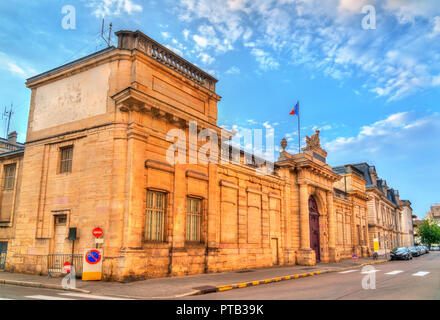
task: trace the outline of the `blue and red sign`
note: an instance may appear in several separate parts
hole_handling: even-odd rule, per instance
[[[85,258],[87,263],[92,264],[96,264],[101,260],[101,256],[100,251],[92,249],[94,250],[89,250],[86,254]]]
[[[359,257],[358,257],[356,253],[353,253],[352,258],[354,260],[358,260]]]

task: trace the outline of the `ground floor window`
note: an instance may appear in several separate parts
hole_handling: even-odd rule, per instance
[[[201,232],[202,208],[202,200],[196,198],[188,197],[187,202],[187,214],[186,241],[197,242],[201,242]]]
[[[164,241],[165,233],[164,231],[165,227],[165,193],[161,192],[148,190],[147,193],[146,216],[145,240],[150,241]]]

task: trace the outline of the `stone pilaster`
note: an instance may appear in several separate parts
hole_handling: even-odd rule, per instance
[[[145,186],[140,182],[145,180],[144,171],[144,165],[145,157],[144,150],[146,149],[147,135],[142,127],[134,123],[130,123],[127,134],[127,151],[126,174],[126,201],[124,211],[123,243],[122,247],[126,249],[141,249],[143,237],[142,230],[144,215],[143,203],[145,196]]]
[[[170,272],[172,276],[177,276],[186,275],[188,271],[187,254],[185,247],[185,234],[186,228],[185,224],[186,218],[186,176],[185,165],[177,163],[175,165],[173,199],[174,208],[173,217],[173,227],[172,246],[170,252],[170,257],[171,261],[170,266]]]
[[[327,191],[327,211],[328,223],[329,251],[329,258],[330,262],[338,262],[340,261],[340,257],[336,247],[336,223],[335,214],[333,208],[333,196],[332,191]]]
[[[220,200],[217,193],[218,187],[217,169],[217,165],[213,163],[209,163],[208,166],[209,183],[208,188],[208,203],[207,242],[205,268],[205,272],[216,272],[217,270],[216,262],[217,262],[219,244],[220,240],[220,218],[218,210],[218,204]]]

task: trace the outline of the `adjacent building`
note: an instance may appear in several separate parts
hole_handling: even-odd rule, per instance
[[[0,270],[4,270],[9,244],[13,235],[15,222],[14,218],[19,198],[21,181],[22,163],[24,151],[24,145],[16,141],[17,137],[16,131],[9,134],[8,139],[0,138],[0,174],[1,178],[0,191]]]
[[[338,237],[337,242],[343,253],[343,257],[350,257],[354,252],[360,256],[369,256],[371,252],[369,245],[368,219],[367,206],[366,183],[362,172],[353,165],[344,165],[346,166],[333,167],[333,171],[342,176],[342,178],[334,184],[335,204],[335,211],[338,231],[337,232]]]
[[[400,200],[401,214],[401,230],[402,236],[400,246],[404,246],[408,247],[410,246],[414,246],[414,238],[413,215],[413,211],[411,207],[411,202],[408,200]]]
[[[389,251],[395,247],[401,246],[403,242],[402,219],[402,209],[399,203],[399,194],[397,190],[388,187],[386,181],[378,177],[375,166],[370,165],[367,163],[359,163],[351,165],[361,171],[366,182],[366,192],[368,199],[367,203],[368,213],[368,227],[370,246],[372,249],[374,239],[378,240],[380,249],[379,253],[382,254]]]
[[[430,211],[427,216],[428,216],[428,218],[435,220],[440,224],[440,204],[436,204],[432,206],[431,205]]]

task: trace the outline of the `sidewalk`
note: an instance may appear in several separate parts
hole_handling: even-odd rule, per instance
[[[101,295],[125,297],[144,299],[166,299],[177,298],[185,296],[232,289],[308,276],[314,276],[323,273],[340,271],[357,267],[367,264],[372,264],[386,262],[386,260],[379,260],[375,261],[371,258],[360,258],[358,262],[348,259],[342,260],[338,263],[319,263],[314,266],[296,266],[264,268],[218,273],[194,275],[182,277],[170,277],[144,280],[127,283],[100,281],[88,281],[76,280],[76,291]],[[12,284],[57,289],[61,289],[61,278],[50,278],[45,276],[0,272],[0,284]]]

